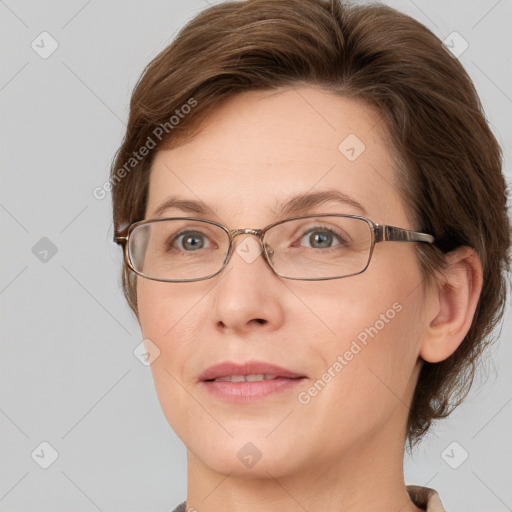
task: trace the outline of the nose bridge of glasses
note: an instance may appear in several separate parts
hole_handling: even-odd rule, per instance
[[[263,242],[263,235],[264,231],[262,229],[244,228],[240,228],[236,229],[230,230],[230,238],[232,243],[235,238],[240,235],[252,235],[259,239],[260,242],[264,249],[268,252],[270,256],[273,254],[273,250],[269,246]]]
[[[230,238],[232,245],[233,243],[235,238],[240,235],[252,235],[259,239],[260,243],[263,245],[262,236],[262,230],[249,228],[240,228],[236,229],[230,230]]]
[[[234,229],[230,231],[231,240],[232,239],[233,239],[237,236],[244,234],[250,234],[255,236],[261,239],[261,236],[262,230],[249,228],[237,228],[239,229]]]

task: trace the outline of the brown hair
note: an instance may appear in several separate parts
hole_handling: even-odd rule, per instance
[[[443,270],[444,254],[460,246],[469,246],[475,249],[482,262],[484,283],[477,310],[468,334],[453,355],[440,363],[423,363],[409,415],[407,435],[411,446],[425,434],[434,419],[445,417],[461,402],[469,390],[480,354],[491,339],[489,335],[501,318],[505,304],[509,264],[510,226],[506,206],[506,185],[501,170],[501,150],[488,125],[472,82],[459,62],[447,52],[437,37],[417,21],[386,6],[364,6],[344,5],[338,0],[249,0],[222,3],[205,10],[187,24],[172,43],[146,67],[132,95],[127,130],[111,169],[114,227],[119,230],[122,225],[144,218],[152,158],[162,145],[192,137],[200,128],[200,121],[224,99],[247,90],[277,88],[301,84],[314,85],[343,96],[362,100],[379,112],[393,147],[403,195],[415,228],[434,235],[437,244],[417,244],[418,256],[427,286],[436,271]],[[137,315],[135,276],[125,267],[123,271],[123,287],[128,302]]]

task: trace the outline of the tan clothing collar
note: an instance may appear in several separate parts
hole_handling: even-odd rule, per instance
[[[413,485],[405,486],[411,499],[415,505],[429,512],[446,512],[438,494],[434,489]]]

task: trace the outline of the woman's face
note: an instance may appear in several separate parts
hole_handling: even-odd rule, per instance
[[[307,469],[317,475],[340,464],[371,464],[382,451],[391,450],[401,454],[409,405],[419,369],[418,356],[422,330],[424,292],[413,243],[378,243],[367,271],[347,278],[310,282],[277,277],[260,254],[255,236],[243,235],[235,238],[236,248],[226,269],[213,279],[183,283],[165,283],[138,278],[137,291],[142,336],[156,345],[161,353],[151,365],[159,400],[170,424],[188,448],[189,464],[225,474],[276,477]],[[336,191],[348,197],[348,201],[325,200],[293,214],[298,215],[332,213],[364,215],[377,222],[413,229],[398,190],[389,149],[382,134],[385,126],[377,114],[364,104],[308,87],[268,92],[246,92],[230,99],[217,108],[195,138],[181,146],[159,151],[152,167],[146,218],[190,216],[213,220],[231,228],[262,228],[283,218],[278,208],[297,195]],[[200,376],[211,366],[226,362],[241,365],[254,362],[276,365],[301,378],[281,378],[275,383],[238,382],[206,383]],[[157,214],[158,207],[171,197],[207,205],[205,213],[173,207]],[[266,373],[258,367],[248,373]]]

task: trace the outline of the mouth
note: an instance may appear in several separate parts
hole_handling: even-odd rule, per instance
[[[277,375],[255,374],[249,374],[247,375],[234,375],[219,377],[212,379],[207,380],[207,382],[252,382],[256,382],[266,380],[271,380],[276,379],[281,377]]]
[[[271,380],[278,378],[285,378],[292,379],[306,377],[304,375],[271,363],[256,361],[250,361],[239,363],[229,361],[225,361],[211,366],[201,373],[199,377],[199,381],[206,381],[225,380],[233,382]]]
[[[259,362],[249,362],[240,364],[231,362],[225,362],[210,367],[200,375],[199,380],[202,386],[214,397],[221,400],[231,402],[247,402],[261,399],[291,390],[304,380],[306,376],[269,363]]]

